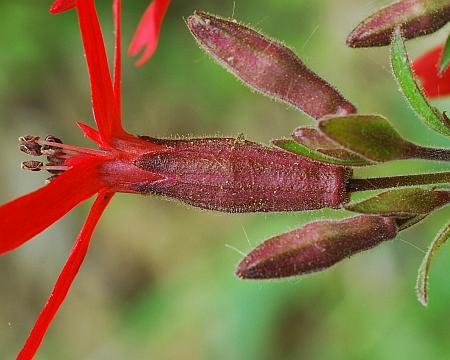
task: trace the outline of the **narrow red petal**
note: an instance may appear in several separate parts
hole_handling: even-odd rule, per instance
[[[80,0],[77,5],[78,14],[80,26],[90,77],[94,117],[104,144],[110,144],[112,137],[119,137],[124,134],[121,123],[121,117],[116,102],[103,39],[95,6],[94,0]]]
[[[50,9],[51,14],[55,14],[63,12],[73,8],[77,5],[77,0],[55,0]]]
[[[439,74],[439,63],[444,48],[443,44],[427,52],[413,61],[412,67],[416,75],[421,81],[425,94],[429,98],[435,98],[450,95],[450,66],[441,74]]]
[[[81,129],[85,137],[89,138],[89,139],[98,144],[102,143],[102,140],[99,132],[93,128],[87,125],[80,122],[77,122],[78,127]]]
[[[60,274],[53,290],[45,306],[39,316],[23,348],[17,357],[18,360],[28,360],[32,359],[41,343],[44,336],[54,317],[69,291],[74,279],[77,274],[86,255],[93,232],[103,212],[112,198],[113,193],[100,192],[92,207],[85,223],[77,238],[69,256]]]
[[[136,66],[140,66],[150,59],[156,49],[163,19],[171,0],[154,0],[147,9],[140,21],[128,51],[130,56],[134,56],[143,50],[144,52],[140,59],[136,62]]]
[[[36,191],[5,204],[0,207],[0,254],[7,252],[21,245],[32,238],[58,220],[73,208],[99,191],[102,185],[96,177],[95,169],[97,162],[86,161],[67,171],[59,176],[49,184],[42,188]]]
[[[114,68],[114,82],[113,87],[119,114],[121,114],[121,0],[114,0],[113,5],[113,12],[115,32],[115,45]]]

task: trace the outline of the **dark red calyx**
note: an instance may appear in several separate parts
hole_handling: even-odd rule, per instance
[[[133,190],[142,193],[150,193],[174,198],[201,208],[226,212],[298,211],[325,208],[338,208],[347,202],[346,184],[352,172],[348,168],[315,162],[291,153],[257,144],[246,140],[229,138],[206,138],[187,140],[157,140],[159,144],[164,145],[168,150],[162,153],[144,154],[133,163],[138,167],[149,172],[161,175],[165,179],[158,181],[133,184]]]

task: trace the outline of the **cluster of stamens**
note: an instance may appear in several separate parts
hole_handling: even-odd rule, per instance
[[[50,182],[57,176],[70,168],[65,164],[65,160],[72,156],[80,154],[79,148],[64,144],[59,138],[49,135],[42,140],[40,137],[27,135],[19,138],[19,149],[23,152],[29,155],[38,157],[42,156],[46,156],[47,162],[38,161],[34,160],[21,162],[21,168],[25,170],[35,171],[47,170],[52,176],[45,181]]]

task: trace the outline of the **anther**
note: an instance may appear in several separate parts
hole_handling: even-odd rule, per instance
[[[27,136],[22,136],[18,138],[19,142],[37,142],[40,138],[39,136],[25,135]]]
[[[45,141],[54,143],[58,143],[62,144],[63,142],[62,140],[52,135],[48,135],[47,137],[46,135]]]
[[[21,163],[21,168],[24,170],[35,171],[39,171],[42,169],[43,165],[43,163],[39,161],[26,161]]]
[[[63,144],[62,140],[52,135],[49,135],[44,139],[45,143],[42,147],[42,154],[52,156],[56,155],[59,153],[61,153],[61,149],[57,146],[51,145],[54,144]],[[53,144],[48,144],[51,143]]]
[[[41,147],[39,144],[35,143],[21,143],[23,144],[19,144],[19,150],[31,156],[41,156],[42,154]]]
[[[40,138],[36,136],[32,136],[28,135],[29,136],[24,136],[19,138],[19,149],[23,152],[29,155],[34,156],[38,156],[42,155],[41,146],[38,142]]]

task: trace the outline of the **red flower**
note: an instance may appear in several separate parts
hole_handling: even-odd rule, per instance
[[[442,44],[427,52],[413,61],[412,68],[421,81],[425,94],[429,98],[435,98],[450,95],[450,66],[443,73],[439,73],[439,63],[445,45]]]
[[[124,131],[121,124],[120,65],[120,0],[114,0],[114,15],[116,30],[116,53],[113,84],[110,75],[102,36],[93,0],[81,0],[76,4],[85,52],[90,76],[94,115],[98,131],[79,123],[85,135],[98,144],[101,150],[86,149],[64,144],[54,137],[48,137],[44,140],[29,136],[21,138],[21,149],[32,155],[48,155],[49,164],[45,165],[37,161],[25,162],[23,166],[31,170],[45,169],[60,174],[47,185],[41,189],[12,201],[0,207],[0,254],[16,248],[58,220],[74,207],[97,193],[97,198],[85,223],[77,238],[69,257],[48,300],[17,359],[31,359],[37,350],[49,325],[68,292],[86,254],[92,233],[102,213],[116,191],[127,192],[134,192],[130,186],[131,182],[154,181],[162,177],[132,166],[132,162],[141,155],[158,151],[163,147],[132,136]]]
[[[143,51],[141,58],[136,62],[136,66],[141,66],[151,58],[157,47],[159,35],[163,19],[167,10],[171,0],[153,0],[144,13],[140,21],[129,48],[128,52],[130,56],[136,56],[139,52]],[[68,10],[75,7],[78,0],[56,0],[51,7],[50,12],[54,14]]]

